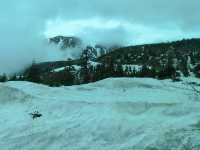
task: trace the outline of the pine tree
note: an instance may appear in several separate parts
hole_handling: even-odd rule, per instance
[[[113,59],[111,57],[107,57],[106,61],[103,65],[105,69],[104,76],[105,74],[105,78],[112,77],[115,75],[115,65]]]
[[[89,81],[89,62],[92,56],[92,49],[90,47],[86,47],[86,49],[84,49],[81,56],[82,64],[81,68],[80,73],[82,79],[80,80],[82,80],[81,83],[88,83]]]
[[[160,71],[158,75],[159,79],[163,79],[172,78],[172,79],[176,77],[176,70],[173,66],[172,64],[168,63],[168,65],[167,63],[161,72]]]
[[[127,77],[131,76],[130,75],[130,68],[129,67],[131,66],[126,66],[125,68],[124,75]]]
[[[17,79],[17,75],[15,74],[8,80],[12,81],[16,81]]]
[[[141,70],[139,74],[140,77],[149,77],[149,73],[150,71],[148,67],[146,66],[148,65],[143,65]]]
[[[118,64],[116,68],[115,75],[117,77],[123,77],[124,75],[123,68],[121,64]]]
[[[40,83],[41,81],[40,76],[40,72],[38,67],[33,63],[28,72],[27,77],[26,77],[28,81],[33,82]]]
[[[1,76],[0,77],[0,82],[4,82],[8,81],[8,78],[6,74],[5,73]]]

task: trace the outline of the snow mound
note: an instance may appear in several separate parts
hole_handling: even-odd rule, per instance
[[[0,145],[1,149],[10,150],[25,150],[29,149],[46,150],[81,150],[85,149],[90,150],[179,150],[189,149],[194,150],[200,150],[200,138],[199,134],[200,128],[200,99],[185,81],[178,83],[174,83],[169,80],[157,81],[159,80],[144,78],[145,79],[135,78],[112,78],[94,83],[83,85],[68,87],[53,88],[27,82],[9,82],[4,84],[0,84],[0,101],[3,98],[10,101],[9,105],[1,103],[0,110]],[[43,114],[41,118],[33,120],[29,113],[37,110]],[[30,100],[25,103],[23,101],[28,96]]]
[[[145,88],[156,88],[163,87],[163,85],[159,80],[155,80],[150,78],[146,78],[142,79],[138,78],[109,78],[92,84],[94,86],[108,88],[119,88],[117,89],[126,88],[133,88],[137,87],[140,88],[138,87]]]
[[[6,103],[21,102],[25,102],[29,99],[31,98],[30,95],[27,94],[15,88],[10,87],[6,86],[1,86],[0,84],[0,103]]]

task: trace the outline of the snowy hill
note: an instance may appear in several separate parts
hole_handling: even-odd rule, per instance
[[[200,98],[189,85],[191,78],[184,79],[183,82],[174,83],[169,80],[165,80],[161,81],[147,78],[142,79],[138,78],[111,78],[105,80],[90,84],[76,86],[53,88],[28,82],[11,82],[0,84],[0,114],[1,118],[0,123],[0,147],[4,150],[26,150],[30,149],[43,150],[81,150],[85,149],[90,150],[112,150],[131,150],[174,149],[178,150],[189,149],[197,150],[200,149],[200,138],[199,134],[200,126],[200,111],[199,106],[200,102]],[[43,117],[33,120],[29,114],[35,111],[39,111]],[[193,82],[200,82],[196,78]],[[199,88],[195,84],[194,88]]]

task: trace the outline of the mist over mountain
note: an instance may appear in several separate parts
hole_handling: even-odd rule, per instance
[[[72,36],[74,37],[60,36],[56,36],[48,39],[49,43],[49,46],[56,46],[58,49],[58,54],[61,50],[64,54],[65,53],[69,55],[65,55],[65,60],[70,59],[79,59],[81,56],[82,51],[86,48],[94,49],[96,58],[106,54],[110,52],[123,46],[118,44],[118,43],[106,45],[105,43],[105,45],[97,43],[93,43],[93,45],[90,45],[90,42],[86,43],[82,42],[85,40],[78,37]]]
[[[15,1],[7,0],[2,3],[0,7],[1,26],[0,31],[0,41],[2,41],[0,45],[0,72],[15,72],[16,70],[20,70],[25,66],[29,64],[34,60],[39,61],[54,60],[63,55],[62,53],[57,54],[52,51],[50,53],[44,41],[47,37],[53,37],[59,35],[70,36],[77,36],[84,40],[83,43],[90,45],[96,43],[103,45],[116,43],[120,45],[134,45],[139,44],[178,40],[178,39],[196,37],[200,36],[198,28],[199,20],[199,1],[195,0],[187,1],[174,0],[173,2],[156,0],[152,2],[146,2],[146,0],[126,0],[122,1],[104,0],[100,1],[94,0],[81,1],[67,0],[69,1],[59,0],[54,2],[45,0],[41,1],[37,0],[25,0]],[[55,47],[50,48],[55,50]]]
[[[103,47],[97,47],[87,46],[83,48],[79,56],[75,59],[58,59],[54,61],[50,61],[35,63],[26,68],[26,69],[21,75],[23,80],[32,81],[45,84],[52,86],[73,85],[94,82],[107,78],[116,77],[138,77],[142,78],[147,77],[159,79],[172,79],[173,81],[182,80],[178,78],[189,77],[200,77],[200,38],[195,38],[193,39],[185,39],[177,41],[161,43],[147,44],[141,45],[120,47],[112,50],[106,53],[98,54]],[[58,49],[58,51],[64,52],[69,50],[67,49]]]
[[[200,150],[200,66],[200,0],[63,0],[5,0],[0,3],[0,113],[1,117],[0,124],[0,150]]]
[[[55,44],[59,46],[59,48],[63,50],[69,48],[81,47],[81,39],[80,39],[76,37],[67,37],[61,36],[57,36],[55,37],[49,38],[49,43],[51,44]]]

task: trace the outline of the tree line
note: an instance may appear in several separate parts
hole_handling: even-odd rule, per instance
[[[95,60],[93,53],[93,49],[89,47],[87,47],[87,48],[83,50],[81,57],[82,62],[79,70],[77,70],[72,66],[67,66],[62,70],[58,72],[50,70],[50,71],[44,73],[40,72],[40,68],[34,63],[30,67],[27,72],[19,76],[20,75],[14,75],[10,78],[8,78],[5,73],[1,76],[0,77],[0,82],[13,81],[28,81],[32,82],[45,84],[51,86],[60,86],[65,85],[65,86],[78,84],[82,84],[99,81],[100,80],[111,77],[148,77],[160,79],[166,79],[170,78],[174,80],[178,80],[177,79],[180,75],[176,70],[176,69],[173,64],[174,63],[168,63],[159,70],[155,69],[157,68],[147,66],[147,65],[143,64],[139,70],[138,70],[130,65],[124,65],[120,63],[115,63],[112,59],[111,57],[106,58],[106,61],[102,62],[97,65],[91,65],[91,61]]]

